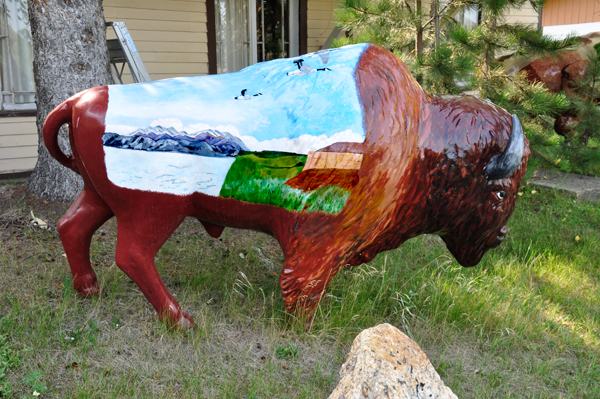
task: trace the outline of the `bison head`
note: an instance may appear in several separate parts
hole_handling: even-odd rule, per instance
[[[429,177],[431,190],[428,199],[428,209],[432,210],[432,222],[436,230],[459,263],[464,266],[473,266],[479,263],[486,251],[501,244],[507,233],[506,222],[514,210],[517,192],[525,172],[530,148],[518,118],[489,102],[470,97],[433,98],[431,117],[429,140],[421,135],[421,146],[422,156],[430,165]]]

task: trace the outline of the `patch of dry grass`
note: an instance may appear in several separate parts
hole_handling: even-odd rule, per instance
[[[317,314],[314,328],[309,335],[284,312],[278,282],[283,259],[275,240],[260,233],[227,229],[220,240],[209,238],[195,220],[186,220],[157,255],[157,266],[168,288],[195,319],[195,329],[182,333],[167,332],[137,287],[114,264],[116,220],[108,221],[93,238],[92,261],[103,291],[98,299],[80,299],[72,288],[70,271],[54,226],[69,204],[43,202],[25,195],[23,187],[3,185],[0,191],[0,335],[8,338],[0,351],[0,368],[4,353],[19,359],[20,364],[12,364],[0,381],[5,397],[31,397],[35,389],[47,398],[203,397],[210,398],[326,398],[338,381],[338,372],[356,335],[362,330],[383,322],[392,323],[413,338],[423,348],[444,380],[460,398],[594,398],[600,396],[600,359],[598,266],[600,234],[593,223],[600,223],[599,213],[592,205],[576,204],[554,193],[524,197],[512,220],[510,238],[475,269],[459,268],[438,238],[428,235],[408,242],[398,250],[383,254],[370,264],[345,270],[336,278]],[[29,211],[49,222],[50,230],[34,229],[29,223]],[[298,356],[281,359],[276,355],[279,347],[298,347]],[[563,242],[576,229],[582,240]],[[562,220],[571,208],[571,225]],[[545,236],[552,234],[556,245]]]
[[[21,366],[9,370],[6,379],[14,397],[31,397],[35,387],[25,380],[39,370],[45,387],[42,397],[66,398],[111,397],[213,397],[218,398],[263,397],[302,398],[326,396],[334,387],[343,358],[334,340],[300,334],[286,322],[281,299],[276,291],[256,290],[248,279],[266,278],[276,287],[282,259],[275,240],[257,233],[230,231],[219,241],[207,236],[195,220],[186,221],[157,256],[157,265],[168,287],[196,321],[196,328],[186,333],[170,333],[157,320],[155,312],[135,285],[116,267],[114,260],[116,220],[108,221],[94,237],[92,263],[99,277],[102,293],[98,299],[80,299],[72,289],[70,273],[55,226],[67,204],[48,204],[24,197],[23,188],[16,188],[14,206],[0,211],[0,223],[3,227],[2,246],[0,250],[0,334],[7,334],[11,349],[20,356]],[[299,357],[283,361],[275,355],[277,347],[291,343],[299,349]],[[37,216],[49,221],[50,230],[40,230],[29,225],[28,212],[33,206]],[[215,271],[215,264],[225,266]],[[263,297],[258,301],[255,290]]]

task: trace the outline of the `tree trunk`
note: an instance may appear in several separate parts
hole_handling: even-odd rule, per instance
[[[111,82],[111,74],[106,40],[105,25],[101,0],[28,0],[29,15],[33,40],[34,61],[33,66],[36,86],[37,124],[39,140],[37,164],[28,183],[28,191],[48,200],[73,200],[81,190],[83,183],[79,175],[61,165],[50,156],[43,143],[42,126],[48,114],[58,105],[76,93],[91,87],[107,84]],[[67,130],[63,125],[58,142],[65,152],[70,154]]]
[[[423,36],[422,15],[422,0],[415,0],[415,5],[417,16],[416,32],[415,41],[415,48],[417,57],[421,56],[423,52]]]
[[[486,92],[482,93],[485,97],[489,97],[491,92],[490,87],[491,67],[491,63],[495,57],[495,53],[492,43],[486,45],[484,63],[484,76],[486,87]],[[491,32],[495,32],[496,28],[496,18],[494,17],[490,24],[491,28]]]
[[[435,23],[434,27],[435,31],[435,47],[436,51],[439,48],[440,44],[440,28],[439,21],[440,17],[439,12],[439,0],[435,0],[433,1],[434,11],[434,19]]]

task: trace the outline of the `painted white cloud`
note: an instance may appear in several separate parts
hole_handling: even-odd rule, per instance
[[[194,101],[166,101],[133,103],[130,99],[122,98],[114,94],[109,103],[110,111],[107,115],[108,120],[114,124],[128,120],[132,114],[139,120],[152,120],[161,115],[168,115],[168,119],[174,118],[188,121],[202,119],[207,123],[214,124],[224,121],[233,124],[242,124],[252,131],[270,124],[269,118],[261,113],[259,104],[243,107],[234,103],[235,107],[227,108],[215,100],[199,98]]]
[[[326,135],[314,136],[306,134],[295,138],[281,138],[263,141],[261,142],[250,136],[241,136],[241,138],[251,151],[262,151],[266,150],[286,152],[301,154],[308,154],[309,151],[314,151],[338,142],[354,142],[361,143],[365,140],[362,135],[348,129],[328,137]]]

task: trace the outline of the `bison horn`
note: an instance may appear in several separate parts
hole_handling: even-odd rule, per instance
[[[492,158],[486,168],[486,175],[489,180],[493,180],[502,179],[511,176],[518,168],[521,163],[522,158],[524,154],[524,136],[521,124],[517,116],[513,114],[512,117],[512,127],[509,141],[503,153]]]

